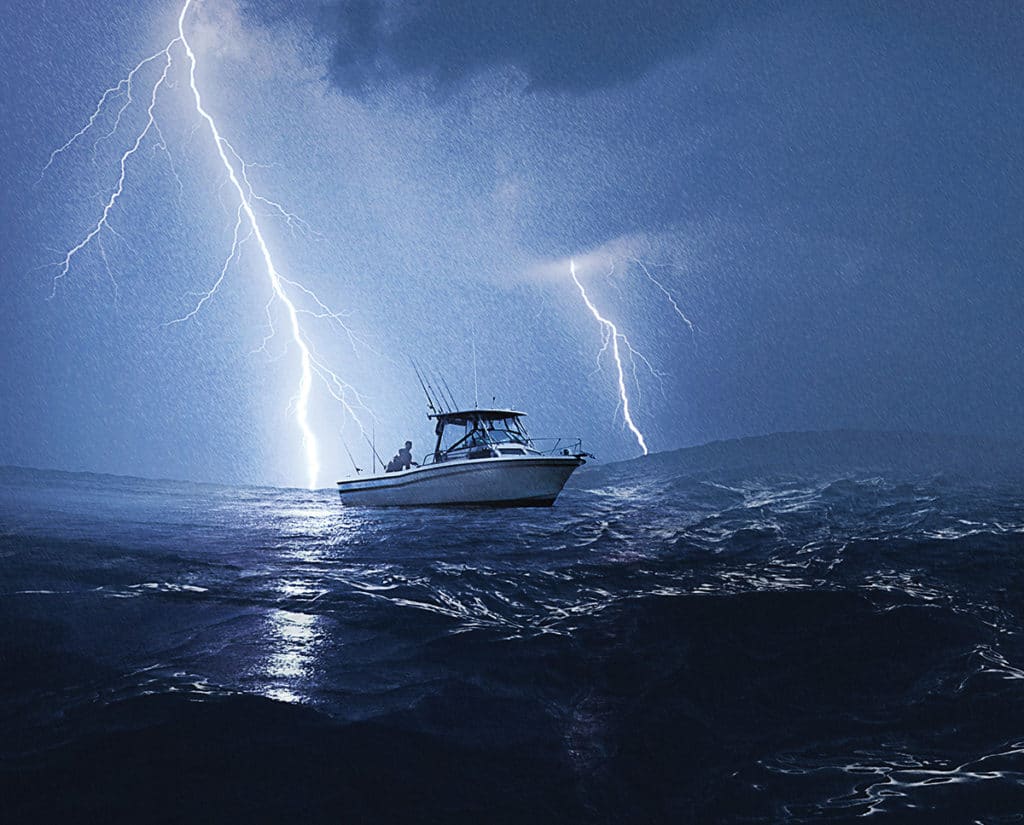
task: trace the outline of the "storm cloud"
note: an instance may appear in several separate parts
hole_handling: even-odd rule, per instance
[[[580,434],[603,461],[627,457],[635,446],[623,428],[610,372],[595,370],[602,335],[567,276],[573,256],[594,299],[666,377],[639,375],[634,415],[655,451],[739,435],[798,429],[903,429],[1022,437],[1024,421],[1020,319],[1024,313],[1022,19],[1018,4],[770,2],[762,7],[593,3],[269,0],[257,4],[217,0],[192,22],[204,99],[250,167],[254,186],[308,220],[317,234],[309,237],[268,213],[267,236],[282,267],[344,313],[372,350],[319,326],[316,345],[380,411],[379,442],[422,441],[423,405],[403,358],[409,351],[437,366],[463,399],[476,389],[469,340],[478,342],[480,393],[529,411],[537,432]],[[86,122],[100,93],[176,33],[176,9],[152,0],[112,30],[109,7],[78,0],[73,6],[12,6],[6,35],[5,121],[0,269],[9,286],[0,309],[0,462],[201,479],[297,480],[300,449],[287,405],[295,386],[294,352],[263,352],[267,296],[252,243],[244,247],[218,295],[191,324],[166,327],[193,290],[207,290],[223,264],[232,225],[211,150],[188,107],[181,58],[156,109],[167,153],[153,140],[131,159],[107,247],[83,257],[52,301],[47,263],[82,237],[144,107],[130,109],[114,137],[64,153],[40,181],[49,153]],[[332,399],[321,391],[314,412],[327,469],[347,466]],[[647,260],[697,327],[692,334],[630,258]]]
[[[499,0],[484,3],[467,0],[426,0],[404,6],[373,0],[356,0],[321,8],[316,16],[320,32],[332,42],[329,78],[345,92],[361,94],[405,80],[424,80],[434,91],[447,92],[475,74],[493,69],[515,69],[524,76],[528,90],[584,92],[635,79],[663,62],[701,48],[740,10],[739,6],[700,0],[642,0],[626,3],[615,0]]]

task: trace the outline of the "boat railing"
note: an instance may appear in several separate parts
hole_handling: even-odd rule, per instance
[[[528,438],[521,441],[497,441],[478,444],[476,448],[483,448],[490,447],[498,449],[510,446],[524,446],[536,451],[540,455],[545,456],[570,455],[583,455],[582,444],[582,439],[578,437],[547,437],[545,438]],[[443,451],[439,453],[432,452],[425,454],[419,466],[431,465],[449,460],[447,453]],[[462,452],[462,448],[457,451]]]
[[[562,455],[578,455],[582,453],[582,439],[578,437],[550,437],[530,439],[530,445],[540,453],[547,456]]]

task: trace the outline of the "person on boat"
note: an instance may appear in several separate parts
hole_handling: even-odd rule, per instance
[[[420,466],[412,460],[412,442],[407,440],[404,445],[404,447],[399,450],[396,458],[398,458],[400,462],[398,469],[403,470],[410,469],[411,466]]]
[[[389,462],[386,467],[385,473],[389,473],[396,472],[402,469],[401,460],[400,456],[396,454]]]

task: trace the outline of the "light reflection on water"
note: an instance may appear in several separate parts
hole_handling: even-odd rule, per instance
[[[274,602],[288,606],[272,608],[267,616],[260,647],[264,655],[259,668],[259,691],[270,698],[291,703],[311,703],[314,689],[323,670],[320,660],[324,648],[331,640],[327,630],[328,620],[317,613],[301,610],[327,592],[318,571],[330,560],[329,548],[341,537],[352,534],[357,528],[350,517],[343,517],[337,507],[330,507],[320,499],[275,510],[270,516],[277,523],[278,534],[286,541],[269,565],[276,574],[270,585],[270,595]]]
[[[264,693],[268,697],[282,701],[295,703],[309,701],[308,685],[315,679],[317,667],[317,655],[326,638],[320,626],[321,618],[315,615],[276,609],[269,615],[267,625],[267,639],[268,655],[264,665],[264,675],[267,681]]]

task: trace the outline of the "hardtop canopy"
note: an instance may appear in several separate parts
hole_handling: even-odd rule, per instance
[[[512,410],[492,409],[470,409],[472,410],[454,411],[429,414],[428,418],[435,419],[445,424],[450,424],[458,426],[463,426],[471,421],[493,421],[523,417],[526,413]]]

